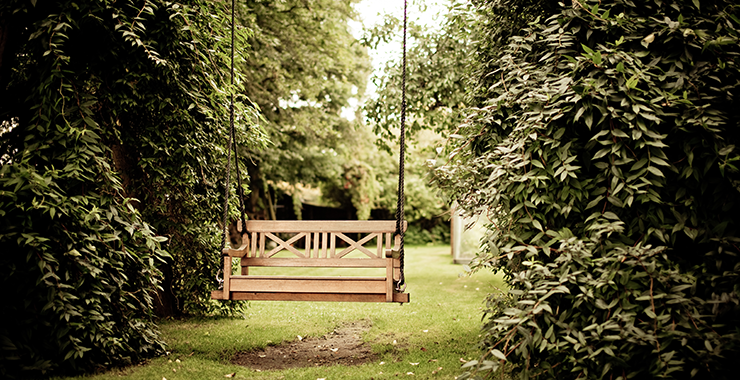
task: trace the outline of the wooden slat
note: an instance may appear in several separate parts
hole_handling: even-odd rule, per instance
[[[216,291],[212,293],[212,298],[217,299],[245,300],[258,301],[299,301],[322,302],[386,302],[386,294],[357,294],[335,293],[264,293],[242,292],[232,292],[230,298],[214,298],[214,294],[221,291]],[[393,293],[393,302],[402,303],[408,303],[410,298],[408,293]]]
[[[336,233],[332,232],[331,234],[330,232],[330,255],[328,255],[332,258],[336,257]]]
[[[386,275],[385,281],[386,289],[386,302],[392,302],[393,300],[393,265],[392,261],[387,260]]]
[[[265,233],[260,233],[259,236],[259,248],[258,257],[264,257],[265,251]]]
[[[304,267],[329,268],[386,268],[386,259],[354,258],[345,258],[337,259],[327,258],[325,259],[319,258],[241,258],[241,265],[244,267]]]
[[[223,257],[224,261],[223,286],[223,290],[225,295],[228,295],[230,291],[230,287],[231,281],[230,281],[232,266],[232,260],[230,256],[225,256]]]
[[[264,280],[262,279],[280,281],[284,280],[319,281],[329,280],[344,281],[353,281],[357,280],[370,281],[384,281],[384,277],[362,276],[298,276],[276,275],[253,275],[247,276],[231,275],[231,279],[257,279]]]
[[[238,292],[278,292],[301,293],[354,293],[358,294],[367,293],[385,293],[385,279],[381,277],[305,277],[279,276],[232,276],[230,287],[231,291]]]
[[[322,235],[322,249],[321,258],[327,258],[328,242],[328,234],[327,232],[323,232]]]
[[[257,253],[257,234],[256,232],[252,232],[251,234],[252,236],[251,241],[252,245],[250,257],[256,257]]]
[[[313,256],[311,257],[319,258],[320,252],[320,245],[319,247],[320,241],[321,243],[320,238],[321,234],[319,233],[314,233]]]
[[[310,256],[311,240],[311,235],[313,235],[309,232],[310,233],[305,233],[305,251],[306,257],[312,257]]]
[[[247,222],[247,231],[254,232],[271,232],[276,233],[283,232],[287,233],[308,232],[334,232],[357,233],[384,232],[395,232],[395,221],[384,220],[360,221],[355,220],[341,221],[274,221],[252,220]],[[404,230],[408,224],[404,222]]]

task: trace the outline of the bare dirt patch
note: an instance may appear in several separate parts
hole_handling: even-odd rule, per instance
[[[341,365],[347,366],[363,364],[377,360],[377,355],[373,354],[370,345],[361,340],[362,333],[368,331],[372,325],[370,321],[364,320],[346,324],[337,328],[332,332],[321,337],[307,337],[273,346],[269,346],[262,350],[243,352],[237,353],[232,359],[232,363],[260,371],[302,367]]]

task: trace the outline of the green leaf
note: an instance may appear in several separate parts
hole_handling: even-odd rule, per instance
[[[585,119],[586,126],[590,129],[592,127],[593,121],[593,114],[589,112],[590,113],[586,114]]]
[[[721,156],[727,155],[733,151],[735,147],[734,145],[728,145],[724,147],[717,153]]]
[[[650,159],[651,162],[662,166],[671,166],[667,162],[657,157],[653,156],[651,156]]]
[[[541,231],[543,231],[543,228],[541,224],[538,220],[537,221],[536,219],[532,221],[533,226],[537,229]]]
[[[83,121],[89,126],[95,128],[97,127],[97,123],[93,120],[91,118],[85,117],[84,116]]]
[[[631,172],[634,172],[638,170],[647,164],[648,160],[647,158],[642,158],[634,164],[633,165],[630,169]]]
[[[639,79],[637,75],[638,74],[634,74],[628,81],[627,79],[626,86],[630,89],[634,89],[636,88],[638,83],[639,83]]]
[[[593,61],[596,65],[600,65],[602,62],[602,56],[600,51],[597,51],[593,57]]]
[[[594,199],[587,204],[586,209],[589,209],[594,207],[597,205],[603,200],[604,196],[598,196],[598,197]]]
[[[499,350],[497,349],[493,349],[492,351],[491,349],[491,354],[495,357],[500,360],[506,360],[506,356]]]
[[[613,220],[619,220],[619,217],[614,213],[610,211],[608,211],[603,214],[603,215],[605,218]]]
[[[660,177],[664,177],[664,176],[661,170],[657,168],[652,166],[648,166],[647,170],[653,174]]]

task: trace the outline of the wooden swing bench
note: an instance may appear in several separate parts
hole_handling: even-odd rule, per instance
[[[409,303],[409,294],[396,291],[394,282],[400,279],[400,236],[393,237],[396,227],[396,221],[247,221],[246,232],[242,234],[242,246],[236,249],[224,248],[223,289],[212,292],[212,299],[225,300],[327,301],[356,302],[392,302]],[[385,276],[369,277],[345,276],[308,276],[248,275],[248,267],[353,268],[385,268]],[[232,275],[232,257],[241,258],[241,275]],[[373,251],[363,246],[375,238],[377,248]],[[302,239],[305,239],[305,249],[298,249],[293,246]],[[279,234],[296,234],[286,240],[280,239]],[[348,247],[337,247],[338,239],[347,243]],[[288,252],[291,257],[274,257],[281,252]],[[366,235],[356,240],[347,236],[353,234]],[[276,244],[274,248],[267,250],[268,239]],[[345,257],[354,252],[353,257]]]

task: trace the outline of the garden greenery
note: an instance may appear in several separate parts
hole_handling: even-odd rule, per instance
[[[0,119],[2,126],[0,145],[0,244],[2,248],[0,285],[6,295],[0,310],[0,377],[35,377],[43,374],[73,372],[133,362],[164,351],[153,317],[154,305],[171,314],[174,310],[214,310],[207,291],[216,287],[214,276],[220,260],[217,222],[222,202],[228,115],[229,10],[223,2],[201,1],[53,1],[3,1],[0,7]],[[257,129],[243,130],[253,124],[254,114],[236,105],[239,143],[259,144]],[[239,29],[237,39],[243,41],[247,30]]]
[[[247,10],[239,17],[253,32],[248,39],[250,54],[238,67],[244,76],[242,91],[259,110],[264,120],[262,124],[271,143],[268,149],[246,149],[241,153],[250,157],[246,163],[252,192],[246,209],[250,216],[260,219],[274,219],[276,205],[282,189],[309,186],[332,189],[333,201],[358,208],[358,219],[367,219],[375,201],[376,181],[373,170],[367,170],[372,152],[372,137],[366,132],[359,112],[353,120],[346,118],[346,110],[352,109],[352,101],[363,101],[370,63],[366,48],[357,43],[348,24],[357,15],[353,7],[358,0],[309,0],[263,1],[241,0]],[[353,186],[345,187],[346,182],[352,182]]]
[[[504,270],[510,281],[510,297],[488,299],[482,357],[466,364],[466,378],[488,377],[505,367],[520,379],[736,378],[735,361],[740,355],[740,219],[739,129],[740,125],[740,6],[733,1],[673,0],[573,0],[568,2],[495,0],[477,1],[475,85],[469,95],[475,105],[462,125],[450,136],[446,160],[439,160],[435,180],[464,210],[487,216],[491,222],[484,255],[477,259],[477,267]]]

